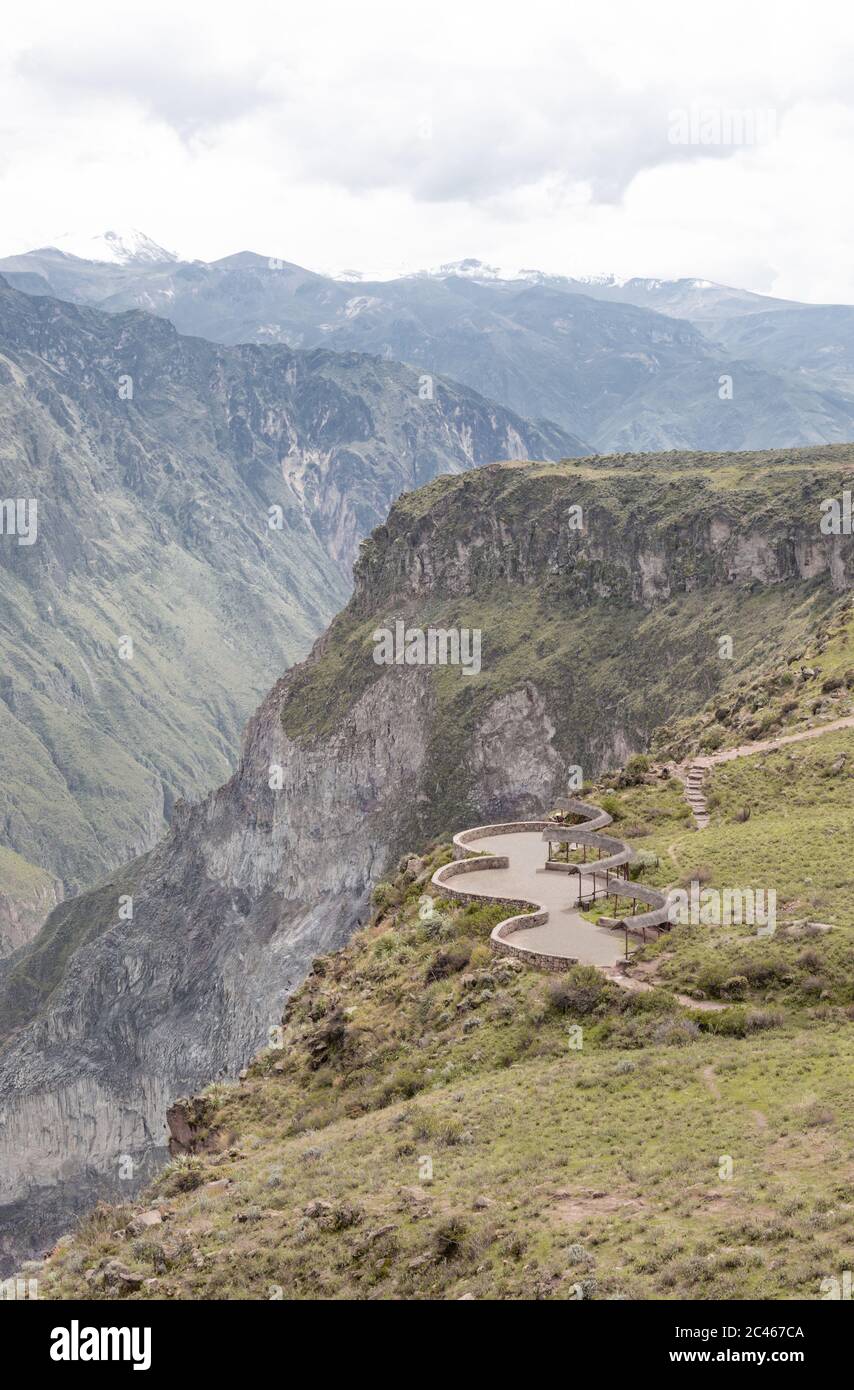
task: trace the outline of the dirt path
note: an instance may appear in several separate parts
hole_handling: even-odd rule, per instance
[[[610,982],[630,992],[637,993],[650,991],[658,985],[659,981],[651,981],[625,974],[617,969],[605,969],[604,973]],[[696,1000],[685,994],[678,993],[674,996],[681,1006],[694,1010],[709,1012],[720,1011],[728,1007],[725,1003],[708,1000]]]
[[[715,1099],[721,1100],[721,1093],[713,1065],[708,1065],[702,1069],[702,1078],[705,1084]]]
[[[708,809],[703,788],[705,777],[710,768],[736,759],[774,751],[793,743],[814,739],[833,732],[854,727],[854,716],[848,716],[814,728],[765,740],[759,740],[709,754],[696,756],[690,763],[677,766],[674,774],[685,786],[685,797],[691,807],[696,829],[701,830],[709,825]],[[675,862],[674,846],[670,846],[668,851]]]
[[[762,752],[773,751],[789,744],[819,737],[829,733],[848,728],[854,728],[854,716],[848,716],[814,728],[767,740],[761,740],[741,745],[733,749],[723,750],[694,759],[693,764],[707,767]]]

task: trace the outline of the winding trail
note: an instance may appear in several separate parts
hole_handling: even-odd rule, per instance
[[[685,783],[685,795],[694,816],[695,825],[698,830],[705,829],[709,823],[708,809],[703,788],[706,775],[712,767],[741,758],[767,752],[772,752],[790,744],[817,738],[829,733],[854,727],[854,716],[847,716],[813,728],[765,740],[759,740],[709,754],[695,756],[687,766],[683,764],[675,769],[675,775]]]

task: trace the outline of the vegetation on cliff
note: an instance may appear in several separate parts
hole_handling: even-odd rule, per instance
[[[458,830],[468,816],[493,820],[518,809],[474,798],[473,756],[481,723],[499,699],[526,686],[534,686],[553,727],[553,750],[590,779],[647,744],[658,728],[662,755],[689,745],[680,725],[715,698],[704,724],[714,724],[714,708],[756,711],[766,695],[761,675],[808,647],[836,622],[840,599],[831,582],[819,529],[820,501],[839,492],[854,469],[854,448],[842,447],[739,455],[659,455],[574,460],[556,464],[506,464],[437,480],[398,500],[387,521],[362,546],[353,597],[306,662],[292,673],[284,691],[281,715],[286,734],[313,747],[343,727],[361,695],[388,670],[373,660],[372,632],[399,619],[409,627],[476,628],[482,632],[481,672],[464,677],[451,665],[428,669],[435,701],[425,779],[397,824],[396,850]],[[840,651],[832,676],[843,680],[833,706],[844,704],[846,671],[854,662]],[[796,685],[795,676],[778,680],[780,717]],[[830,665],[819,683],[796,691],[817,703]]]
[[[848,1267],[854,1232],[854,1111],[847,1076],[854,1061],[854,932],[848,860],[854,822],[854,730],[845,730],[714,770],[708,830],[693,831],[677,781],[646,774],[643,763],[587,792],[610,800],[623,834],[644,850],[654,881],[778,888],[778,926],[770,938],[751,926],[684,926],[635,951],[628,972],[649,987],[632,993],[585,966],[555,977],[489,954],[488,937],[503,908],[431,898],[428,878],[451,851],[443,844],[404,859],[376,891],[373,921],[342,952],[322,958],[290,1003],[281,1030],[235,1085],[214,1085],[183,1108],[187,1143],[139,1204],[100,1208],[59,1245],[42,1270],[42,1296],[161,1298],[819,1298],[823,1282]]]

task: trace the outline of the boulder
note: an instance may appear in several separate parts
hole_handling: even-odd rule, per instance
[[[128,1225],[128,1234],[135,1237],[141,1235],[146,1230],[162,1224],[163,1217],[159,1209],[155,1208],[138,1214]]]

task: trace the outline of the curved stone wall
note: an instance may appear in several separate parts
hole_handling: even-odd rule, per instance
[[[559,804],[560,810],[585,817],[584,821],[570,827],[550,820],[520,821],[472,827],[453,836],[454,861],[437,869],[431,879],[432,885],[443,895],[471,900],[502,902],[516,909],[516,914],[501,921],[492,931],[490,941],[493,950],[525,959],[528,963],[552,970],[565,970],[578,963],[574,958],[549,956],[525,948],[521,942],[508,940],[516,934],[549,921],[548,908],[534,900],[514,900],[502,895],[471,891],[451,885],[450,881],[476,870],[508,868],[509,856],[472,853],[467,845],[489,836],[541,831],[544,842],[575,843],[611,852],[597,861],[544,864],[548,868],[604,879],[605,891],[645,903],[651,910],[631,917],[614,919],[613,926],[632,930],[659,929],[671,926],[668,895],[657,889],[632,882],[630,892],[627,879],[612,873],[611,869],[634,862],[636,856],[630,847],[616,837],[597,833],[612,822],[612,816],[597,806],[569,798]]]

